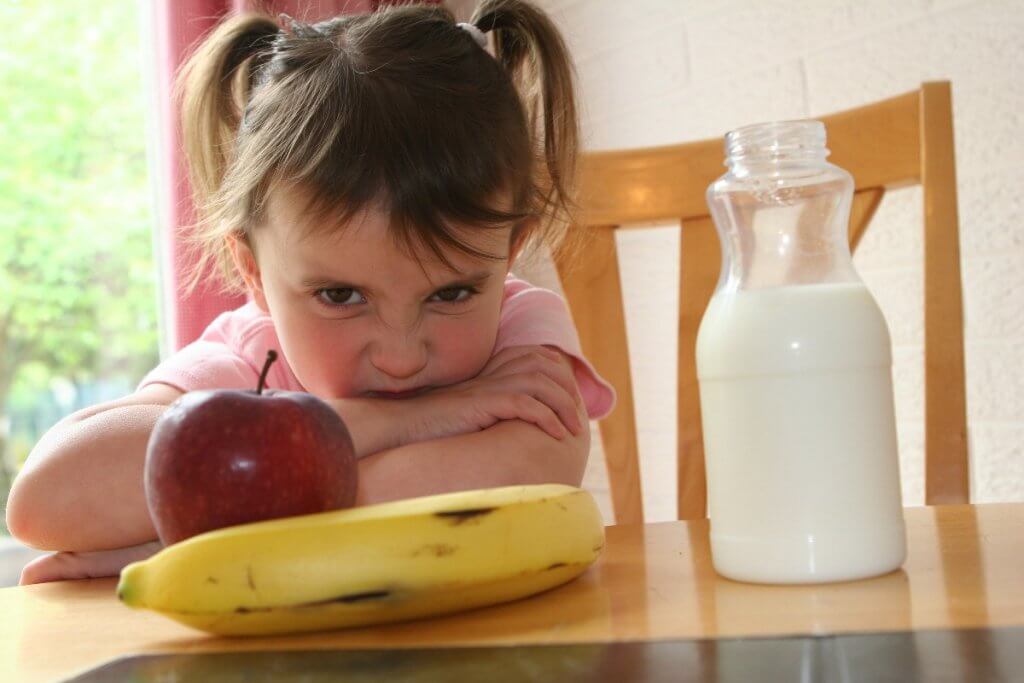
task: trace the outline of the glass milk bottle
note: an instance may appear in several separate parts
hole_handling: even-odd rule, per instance
[[[853,267],[846,232],[854,184],[850,174],[826,161],[825,126],[815,120],[750,125],[725,136],[728,172],[710,186],[706,197],[722,243],[722,274],[699,328],[696,354],[702,414],[713,563],[718,573],[736,580],[769,583],[809,583],[849,580],[881,574],[900,567],[906,554],[900,490],[889,333],[881,311]]]

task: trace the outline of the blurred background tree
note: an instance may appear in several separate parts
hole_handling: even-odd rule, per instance
[[[0,7],[4,38],[0,43],[0,234],[0,507],[4,507],[11,480],[40,434],[69,411],[128,392],[158,358],[157,274],[153,254],[153,209],[146,150],[146,103],[140,64],[138,3],[134,0],[114,0],[102,3],[2,0]]]

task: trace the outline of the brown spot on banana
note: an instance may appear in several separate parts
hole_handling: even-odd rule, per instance
[[[412,557],[417,557],[423,554],[429,554],[438,557],[444,557],[452,554],[456,552],[457,548],[458,547],[442,543],[435,544],[428,544],[420,547],[412,553]]]
[[[320,601],[292,605],[265,607],[248,607],[242,606],[235,608],[234,612],[240,614],[246,614],[254,612],[266,612],[274,610],[287,609],[298,609],[319,607],[333,603],[342,603],[349,604],[374,600],[383,600],[390,597],[393,594],[388,590],[378,590],[344,595]]]
[[[391,596],[391,592],[387,590],[379,590],[341,596],[325,602],[339,602],[348,604],[373,600],[382,600]]]
[[[434,513],[436,517],[449,521],[452,525],[457,526],[462,524],[470,520],[478,520],[482,517],[493,512],[496,508],[490,507],[488,508],[480,508],[460,510],[444,511]]]

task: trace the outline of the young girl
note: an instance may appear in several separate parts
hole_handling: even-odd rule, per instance
[[[556,246],[568,215],[578,135],[570,66],[563,41],[548,18],[523,0],[484,0],[470,24],[455,24],[447,11],[433,6],[405,6],[308,25],[250,14],[229,19],[218,26],[185,67],[182,85],[184,138],[200,220],[196,233],[202,256],[191,283],[215,264],[228,285],[248,292],[250,303],[218,317],[201,336],[150,372],[132,396],[77,412],[54,426],[35,447],[12,489],[6,518],[12,533],[30,546],[57,551],[25,568],[22,583],[112,574],[159,549],[141,485],[147,440],[163,410],[186,391],[217,388],[254,389],[269,348],[282,352],[268,375],[269,388],[310,392],[332,405],[350,427],[359,460],[358,505],[473,488],[550,482],[580,485],[590,445],[586,419],[603,417],[612,408],[613,392],[581,355],[577,337],[562,299],[508,275],[515,256],[533,242]],[[493,34],[496,55],[488,53],[486,34]]]

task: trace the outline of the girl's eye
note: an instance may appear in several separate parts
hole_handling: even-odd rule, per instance
[[[315,296],[321,303],[331,306],[350,306],[366,302],[357,290],[350,288],[324,288],[316,291]]]
[[[450,287],[439,290],[434,294],[432,298],[445,303],[460,303],[466,301],[478,292],[474,288],[461,286],[459,287]]]
[[[321,304],[331,307],[341,307],[352,306],[367,303],[358,290],[351,288],[323,288],[315,291],[314,296]],[[450,287],[439,290],[432,295],[430,300],[443,303],[461,303],[466,301],[476,294],[477,290],[472,287],[459,286],[457,287]]]

